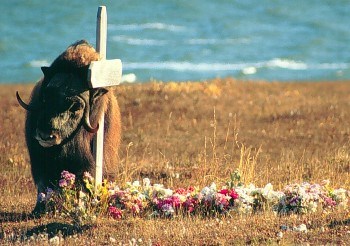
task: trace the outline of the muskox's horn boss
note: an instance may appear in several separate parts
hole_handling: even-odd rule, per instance
[[[83,40],[73,44],[53,61],[50,67],[42,67],[44,76],[33,89],[30,102],[27,104],[16,94],[19,104],[27,110],[25,130],[26,141],[30,157],[32,176],[37,187],[38,195],[48,187],[53,188],[57,186],[61,171],[66,170],[76,175],[78,180],[82,178],[84,172],[94,173],[95,161],[92,152],[92,139],[98,128],[98,120],[104,113],[105,117],[104,138],[104,175],[113,175],[117,162],[121,128],[120,111],[113,90],[103,88],[89,89],[87,78],[88,67],[91,62],[99,60],[99,55],[91,45]],[[38,200],[33,212],[41,214],[43,207]]]

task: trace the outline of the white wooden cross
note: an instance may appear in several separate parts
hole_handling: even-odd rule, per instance
[[[110,60],[106,60],[107,34],[107,12],[105,6],[99,6],[97,14],[96,39],[96,50],[100,56],[100,60],[92,62],[89,67],[88,77],[89,87],[92,88],[96,88],[112,86],[120,84],[121,80],[122,72],[122,65],[121,60],[117,59]],[[103,114],[100,120],[99,118],[99,128],[96,135],[94,139],[94,145],[93,150],[96,163],[95,182],[95,189],[97,186],[102,184],[103,160],[104,126],[104,116]]]

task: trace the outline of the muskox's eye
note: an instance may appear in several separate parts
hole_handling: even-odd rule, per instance
[[[73,112],[80,110],[82,107],[82,105],[81,104],[77,102],[73,102],[73,103],[69,109],[72,113]]]

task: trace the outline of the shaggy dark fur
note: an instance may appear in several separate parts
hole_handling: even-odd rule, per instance
[[[92,141],[95,134],[93,129],[89,129],[84,122],[86,118],[92,128],[98,126],[98,120],[103,113],[105,117],[104,140],[104,174],[109,176],[115,173],[117,162],[121,131],[120,110],[112,88],[88,89],[87,74],[88,65],[93,61],[98,60],[98,53],[85,41],[80,41],[68,47],[49,67],[43,67],[44,78],[36,84],[33,90],[27,113],[25,130],[28,149],[30,155],[32,175],[39,193],[44,192],[47,187],[55,188],[60,178],[60,173],[64,170],[74,173],[80,181],[84,172],[88,171],[93,174],[95,169],[95,163],[92,152]],[[42,212],[42,207],[38,201],[33,212],[38,213]]]

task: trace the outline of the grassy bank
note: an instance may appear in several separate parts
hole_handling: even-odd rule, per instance
[[[236,81],[231,78],[203,83],[161,83],[157,82],[118,86],[116,92],[122,112],[123,128],[122,145],[120,151],[120,166],[117,177],[120,182],[138,180],[148,176],[154,183],[161,183],[171,188],[209,185],[212,181],[223,183],[235,169],[239,169],[243,175],[243,181],[261,186],[271,182],[277,190],[290,183],[306,181],[319,183],[328,178],[332,186],[350,189],[350,152],[349,148],[350,124],[350,82],[286,83],[275,83]],[[33,85],[0,85],[1,120],[0,143],[0,198],[0,241],[13,233],[13,242],[22,237],[40,233],[45,230],[62,236],[66,243],[83,244],[126,243],[134,239],[140,244],[158,243],[162,245],[177,244],[224,244],[299,243],[306,242],[318,244],[331,243],[346,243],[350,238],[350,225],[348,212],[279,217],[269,213],[216,219],[191,218],[159,219],[155,220],[135,219],[116,221],[105,218],[99,219],[98,225],[77,233],[62,221],[46,218],[38,220],[27,220],[25,215],[31,211],[35,202],[35,191],[30,172],[29,161],[24,141],[24,110],[16,103],[15,90],[19,91],[23,99],[28,98]],[[286,232],[282,238],[277,236],[281,225],[296,226],[302,223],[308,225],[309,233]]]

